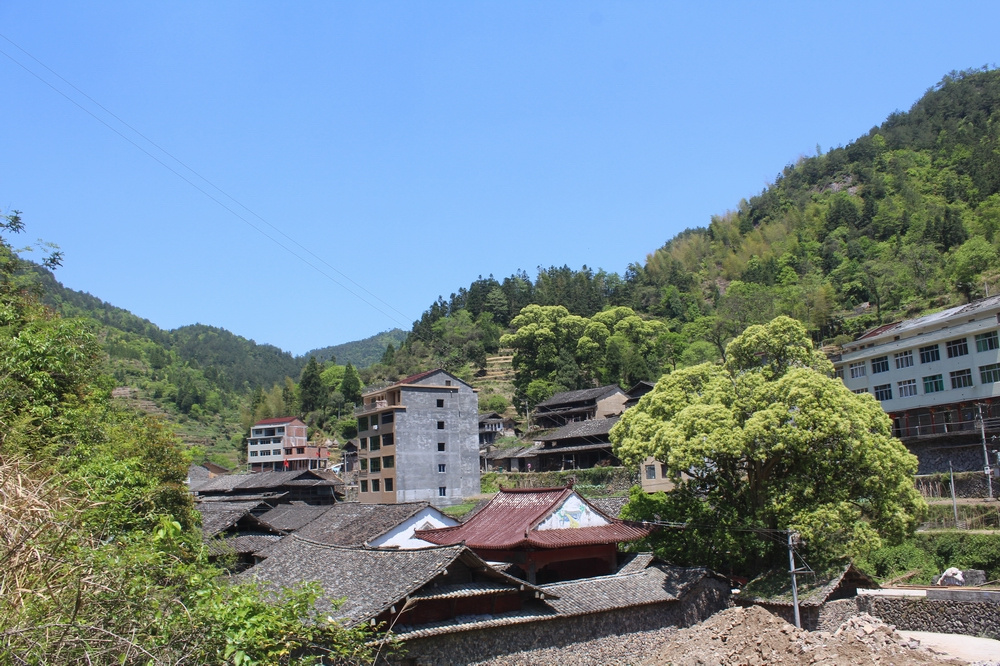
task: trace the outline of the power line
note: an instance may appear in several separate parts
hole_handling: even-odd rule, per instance
[[[208,179],[114,113],[1,32],[0,37],[139,137],[209,186],[213,190],[258,220],[295,246],[403,319],[391,314],[344,284],[288,246],[272,236],[204,188],[190,179],[92,111],[0,47],[0,52],[10,60],[153,160],[279,247],[395,323],[404,326],[409,326],[404,314],[331,265],[326,261]]]

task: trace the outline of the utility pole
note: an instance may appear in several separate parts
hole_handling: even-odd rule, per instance
[[[984,456],[984,471],[986,475],[988,490],[988,495],[989,499],[993,499],[991,467],[987,447],[985,431],[985,425],[982,410],[982,403],[977,403],[978,415],[978,419],[981,431],[982,444]]]
[[[788,549],[790,568],[791,584],[793,600],[794,616],[795,627],[801,629],[801,624],[800,611],[797,592],[797,584],[796,575],[799,571],[796,567],[794,557],[794,543],[798,541],[798,536],[793,530],[788,530]]]
[[[954,520],[955,528],[958,529],[959,525],[957,507],[956,493],[955,490],[953,469],[951,460],[949,460],[950,482],[952,500],[953,506]]]

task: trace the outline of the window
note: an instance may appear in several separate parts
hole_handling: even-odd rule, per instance
[[[437,399],[436,404],[437,408],[443,408],[444,406],[444,400],[442,399]]]
[[[447,495],[447,488],[444,486],[438,488],[438,496],[441,497],[446,497]]]
[[[358,431],[364,431],[368,429],[368,417],[358,417]]]
[[[1000,363],[983,366],[980,366],[981,383],[984,384],[1000,382]]]
[[[891,384],[884,384],[884,385],[873,386],[873,392],[877,400],[883,401],[892,399],[892,395]]]
[[[860,389],[856,389],[852,390],[852,393],[857,394],[863,394],[868,392],[866,388],[862,388]]]
[[[363,457],[360,461],[360,465],[361,471],[367,471],[368,469],[368,459]]]
[[[871,360],[872,368],[872,373],[875,374],[886,372],[889,370],[888,356],[886,356],[876,358]]]
[[[938,374],[939,375],[928,376],[923,378],[924,389],[924,393],[931,393],[943,391],[944,387],[942,375]]]
[[[392,412],[388,412],[381,415],[381,424],[389,424],[393,422],[394,418],[394,414]]]
[[[441,430],[445,429],[445,422],[443,421],[438,421],[437,424],[437,429]]]
[[[372,492],[380,492],[380,480],[378,479],[372,479],[371,482],[371,486]]]
[[[445,443],[443,442],[439,442],[438,445],[438,451],[441,452],[445,451]]]
[[[445,380],[445,385],[447,386],[451,386],[452,384],[451,380]]]
[[[373,436],[369,438],[369,451],[376,451],[380,449],[380,436]]]
[[[975,338],[977,352],[984,352],[1000,348],[1000,339],[999,341],[997,331],[992,331],[990,332],[976,335]]]
[[[359,446],[360,450],[367,450],[368,446],[368,439],[363,437],[364,438],[360,438],[359,442]]]
[[[278,427],[276,430],[277,434],[282,435],[280,434],[284,434],[285,430],[284,427]]]
[[[954,389],[969,387],[973,386],[973,382],[970,368],[961,370],[950,372],[951,387]]]
[[[291,455],[292,453],[292,449],[290,448],[285,448],[284,451],[285,455]]]
[[[296,453],[299,454],[304,454],[305,452],[305,448],[303,447],[297,447],[296,449]]]
[[[273,449],[271,453],[273,454],[271,455],[281,455],[281,449]]]
[[[895,368],[900,369],[913,366],[913,357],[911,349],[906,351],[894,354]]]
[[[843,380],[844,376],[844,371],[843,367],[840,367],[835,369],[835,377],[840,379]]]
[[[910,379],[898,382],[897,383],[899,398],[918,395],[918,391],[915,379]]]
[[[919,349],[920,361],[922,364],[940,360],[939,347],[936,343],[935,345],[926,346]]]
[[[384,456],[382,459],[382,466],[387,469],[394,467],[394,456]]]
[[[656,478],[656,470],[654,465],[645,465],[645,478],[648,480],[652,480]]]
[[[388,433],[381,436],[381,443],[383,447],[390,446],[394,445],[394,437],[392,433]]]
[[[661,466],[660,473],[662,478],[667,478],[668,476],[668,468],[666,464],[661,464]]]
[[[442,463],[438,465],[438,472],[441,473],[445,473],[446,471],[446,464]]]
[[[361,480],[360,483],[360,492],[365,493],[369,492],[368,491],[368,481],[366,480]]]
[[[967,355],[969,351],[966,338],[962,338],[946,342],[946,349],[948,358],[952,358],[960,356]]]
[[[258,452],[256,450],[252,450],[249,452],[249,456],[252,457],[256,457],[258,456]]]
[[[850,373],[850,377],[853,379],[862,377],[866,376],[866,368],[864,360],[859,362],[852,363],[849,365]]]
[[[381,471],[381,458],[376,457],[369,459],[369,468],[371,473],[377,473]]]
[[[384,489],[387,493],[393,491],[393,479],[391,478],[384,479]]]

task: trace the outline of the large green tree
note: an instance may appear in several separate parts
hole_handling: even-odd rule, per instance
[[[832,373],[832,364],[813,347],[802,323],[780,316],[768,324],[751,326],[728,345],[725,365],[707,363],[677,371],[665,377],[610,431],[616,454],[630,465],[652,456],[666,464],[675,486],[671,491],[650,496],[636,491],[626,509],[629,518],[674,521],[700,528],[661,532],[654,541],[658,551],[673,561],[705,564],[752,573],[784,558],[773,530],[794,530],[803,537],[807,563],[822,566],[888,542],[897,542],[913,530],[924,505],[912,482],[917,460],[891,434],[891,422],[871,395],[854,395]]]

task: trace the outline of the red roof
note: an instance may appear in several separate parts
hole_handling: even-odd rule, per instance
[[[395,385],[407,384],[411,384],[435,373],[440,371],[440,369],[435,369],[415,374],[398,381]]]
[[[595,513],[607,520],[608,524],[599,526],[538,530],[537,526],[575,492],[569,487],[558,488],[503,489],[482,509],[466,523],[457,526],[416,532],[415,536],[435,544],[448,545],[463,543],[474,549],[509,549],[528,547],[544,549],[634,541],[647,536],[652,528],[609,517],[580,496],[581,501]]]
[[[265,419],[252,424],[255,426],[270,425],[274,425],[288,423],[293,421],[300,420],[296,417],[279,417],[275,418]]]

